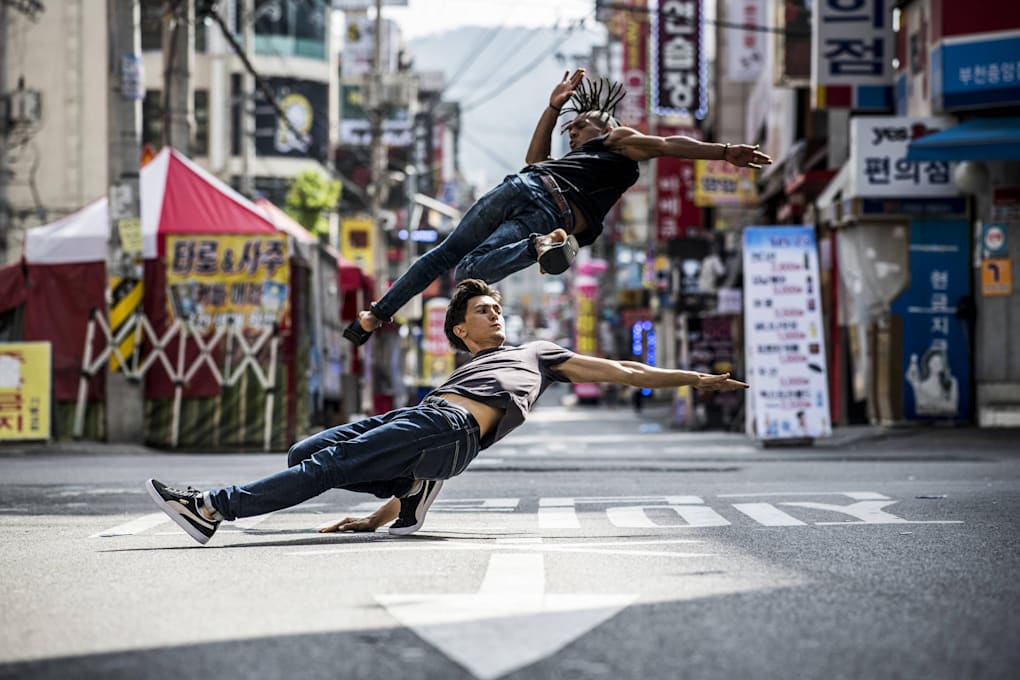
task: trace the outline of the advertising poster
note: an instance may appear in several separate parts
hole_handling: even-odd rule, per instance
[[[750,206],[758,204],[758,197],[755,170],[748,168],[739,168],[726,161],[696,160],[695,165],[695,190],[694,201],[696,205],[702,207],[725,206]]]
[[[785,226],[749,227],[744,230],[744,313],[748,392],[747,424],[748,434],[762,440],[817,438],[831,435],[829,412],[825,342],[819,291],[819,268],[816,239],[813,226]]]
[[[26,343],[0,343],[0,441],[13,440],[45,440],[50,438],[51,388],[52,375],[51,362],[51,345],[47,342],[30,342]]]
[[[257,156],[279,156],[304,157],[324,159],[328,154],[328,84],[313,81],[285,78],[267,78],[269,85],[274,93],[276,101],[286,116],[286,121],[279,119],[276,110],[266,102],[260,89],[256,94],[256,130],[255,143]]]
[[[969,224],[964,221],[940,220],[912,223],[910,247],[910,285],[892,304],[892,312],[903,315],[903,374],[904,417],[911,420],[968,419],[970,411],[970,354],[964,321],[956,317],[957,303],[970,292],[969,243]]]
[[[190,319],[195,326],[204,331],[227,323],[240,324],[245,331],[259,332],[286,319],[289,297],[289,270],[287,264],[287,245],[285,236],[221,235],[168,235],[166,242],[168,300],[172,318]]]
[[[455,356],[444,328],[446,313],[449,302],[448,298],[436,297],[424,302],[422,319],[423,327],[421,374],[421,385],[435,387],[440,385],[455,370]]]

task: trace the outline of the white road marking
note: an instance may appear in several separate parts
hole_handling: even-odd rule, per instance
[[[516,551],[539,552],[605,554],[678,558],[693,558],[718,557],[719,553],[695,552],[681,552],[670,550],[634,550],[632,546],[664,546],[697,543],[701,541],[678,539],[667,539],[644,541],[586,542],[567,543],[523,542],[510,543],[449,540],[445,541],[399,540],[381,538],[381,540],[368,543],[356,543],[332,547],[291,551],[283,554],[294,556],[319,556],[365,552],[450,551]]]
[[[170,519],[164,512],[160,512],[146,515],[116,526],[110,529],[91,535],[90,538],[103,538],[138,534],[170,521]]]
[[[779,509],[775,506],[769,503],[736,503],[732,506],[737,510],[746,515],[755,521],[765,526],[802,526],[806,524]]]
[[[606,510],[609,521],[615,526],[621,528],[670,528],[726,526],[731,523],[710,507],[702,505],[675,505],[671,504],[664,506],[639,506],[611,507]],[[673,511],[685,521],[686,525],[661,524],[652,520],[646,512],[651,507],[658,509]]]
[[[889,497],[879,493],[874,492],[860,491],[842,492],[838,491],[803,491],[801,492],[779,492],[757,493],[725,494],[720,494],[716,497],[723,498],[743,498],[766,497],[814,496],[829,496],[833,495],[844,496],[856,500],[889,500]]]
[[[481,680],[495,678],[540,661],[607,620],[637,600],[638,595],[550,594],[545,593],[544,559],[541,554],[493,554],[478,593],[447,594],[377,595],[376,599],[399,621]]]
[[[575,510],[575,498],[541,498],[539,502],[538,519],[540,529],[580,529],[580,523]]]
[[[226,528],[232,527],[241,530],[251,529],[257,526],[273,515],[274,513],[260,515],[239,519],[233,522],[227,522],[221,525],[221,527]]]

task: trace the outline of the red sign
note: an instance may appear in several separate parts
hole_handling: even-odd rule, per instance
[[[622,16],[623,82],[627,94],[621,102],[616,117],[624,124],[647,134],[649,128],[647,90],[649,20],[647,10],[647,0],[631,0],[626,11],[619,11]]]
[[[702,213],[694,201],[696,185],[694,161],[676,158],[660,157],[655,162],[656,201],[655,208],[656,240],[662,242],[680,238],[693,238],[700,234],[702,227]],[[683,134],[689,136],[697,136],[696,130],[659,127],[658,134],[664,137]]]

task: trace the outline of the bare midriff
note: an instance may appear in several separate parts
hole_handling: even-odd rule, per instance
[[[454,393],[439,393],[434,396],[465,408],[474,417],[480,428],[479,437],[484,436],[497,425],[499,421],[504,415],[504,411],[479,401]]]

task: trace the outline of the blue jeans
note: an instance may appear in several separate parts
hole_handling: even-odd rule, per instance
[[[529,236],[534,233],[547,234],[562,225],[562,218],[551,196],[534,172],[507,176],[502,183],[481,197],[463,216],[457,227],[437,246],[419,258],[391,287],[382,298],[373,305],[374,311],[383,318],[390,318],[416,295],[420,293],[436,278],[455,267],[455,279],[476,278],[493,283],[534,264],[536,260],[529,250]]]
[[[330,429],[295,444],[288,453],[288,469],[248,484],[211,490],[209,494],[213,507],[227,520],[263,514],[294,506],[333,488],[369,493],[384,498],[405,495],[416,479],[447,479],[461,473],[479,452],[479,428],[476,421],[466,409],[436,397],[428,397],[420,404]]]

